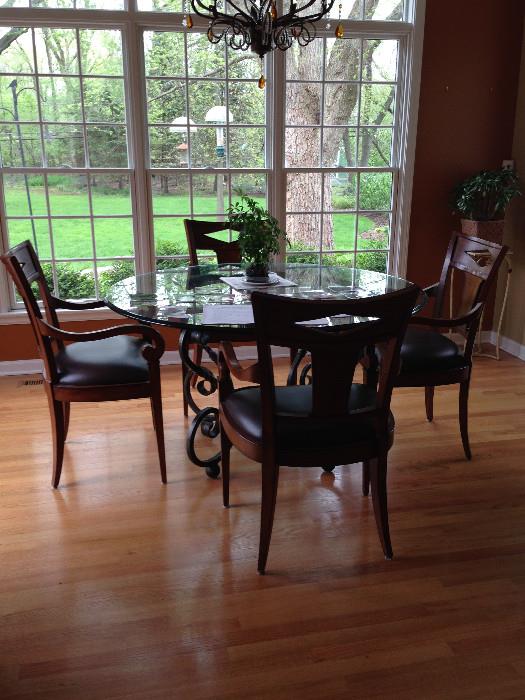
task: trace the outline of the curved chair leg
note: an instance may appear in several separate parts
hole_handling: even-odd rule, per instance
[[[193,361],[197,366],[201,366],[202,361],[203,350],[201,345],[197,344],[194,348],[193,357]],[[192,378],[190,383],[192,388],[196,386],[197,380],[199,379],[198,375],[194,374]]]
[[[460,383],[459,398],[459,416],[461,437],[465,455],[468,460],[472,459],[468,433],[468,408],[469,386],[470,380]]]
[[[46,387],[46,391],[48,399],[53,435],[53,467],[52,484],[54,488],[58,488],[60,480],[63,462],[65,435],[65,422],[63,405],[60,401],[56,401],[53,396],[52,391]]]
[[[427,420],[430,422],[433,420],[433,406],[434,392],[435,386],[425,386],[425,403]]]
[[[369,496],[370,478],[370,460],[365,460],[362,464],[362,492],[363,496]]]
[[[63,405],[64,432],[64,441],[65,441],[67,437],[70,419],[70,403],[68,402],[64,402]]]
[[[220,438],[221,446],[221,464],[222,476],[223,504],[225,508],[229,507],[229,493],[230,471],[230,453],[232,444],[221,426]]]
[[[258,572],[264,575],[266,566],[273,525],[278,484],[279,474],[279,465],[275,463],[266,461],[262,465],[262,491],[260,540],[258,562]]]
[[[162,483],[167,484],[167,478],[165,450],[163,422],[162,399],[161,396],[160,383],[155,386],[152,386],[152,393],[150,398],[154,428],[155,428],[160,466],[161,476]]]
[[[373,505],[376,523],[384,554],[386,559],[393,559],[393,554],[389,531],[387,497],[387,452],[376,459],[370,461],[370,471]]]

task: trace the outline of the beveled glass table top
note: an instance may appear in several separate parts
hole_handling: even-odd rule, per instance
[[[366,270],[342,267],[310,264],[276,263],[271,267],[273,272],[295,284],[295,286],[266,286],[254,285],[248,290],[235,290],[220,277],[244,277],[243,265],[222,264],[203,264],[130,277],[111,287],[105,300],[110,308],[124,315],[141,321],[179,328],[198,327],[240,329],[253,327],[252,323],[221,323],[210,326],[203,323],[203,310],[206,305],[250,304],[251,291],[258,289],[268,293],[308,299],[349,299],[385,295],[413,284],[401,278]],[[422,293],[413,312],[422,309],[427,297]]]

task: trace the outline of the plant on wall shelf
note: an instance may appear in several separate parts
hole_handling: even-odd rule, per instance
[[[516,196],[521,194],[520,183],[514,170],[506,169],[501,169],[493,171],[484,170],[459,184],[454,191],[454,208],[463,218],[481,221],[490,221],[502,219],[507,205]]]
[[[269,264],[272,256],[280,252],[281,241],[286,240],[286,234],[279,226],[278,221],[266,209],[261,206],[252,198],[242,194],[240,201],[232,205],[227,209],[231,227],[239,231],[238,241],[242,259],[247,264],[246,271],[247,277],[264,279],[268,277]]]
[[[511,169],[503,169],[497,170],[484,170],[460,183],[453,192],[453,210],[462,216],[461,223],[463,233],[485,239],[501,243],[503,238],[505,208],[514,197],[522,194],[520,185],[516,172]]]

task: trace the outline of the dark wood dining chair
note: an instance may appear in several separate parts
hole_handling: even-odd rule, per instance
[[[232,229],[229,221],[215,221],[188,219],[183,219],[188,247],[190,265],[199,265],[198,251],[214,253],[218,264],[241,263],[241,253],[237,241],[226,241],[213,237],[211,234]],[[198,379],[197,375],[188,376],[188,369],[183,363],[182,368],[183,398],[183,415],[188,416],[188,404],[184,387],[187,382],[193,387]],[[202,362],[202,346],[198,344],[193,344],[193,363],[200,366]]]
[[[387,453],[393,441],[394,420],[390,410],[390,400],[403,336],[419,290],[415,284],[386,296],[357,300],[303,300],[256,292],[252,296],[257,341],[258,363],[242,369],[230,345],[221,346],[219,358],[219,394],[224,506],[229,506],[230,452],[232,444],[249,458],[262,464],[262,503],[258,571],[262,574],[265,570],[273,524],[280,466],[315,467],[351,464],[360,461],[371,476],[374,513],[385,557],[392,558],[387,505]],[[312,385],[275,386],[271,345],[305,348],[310,354],[312,365]],[[353,383],[353,375],[364,345],[379,344],[382,349],[378,388]],[[337,314],[353,315],[355,322],[345,326],[315,327],[300,322]],[[241,380],[255,383],[260,386],[233,389],[232,375]]]
[[[479,326],[486,300],[508,248],[503,245],[458,233],[453,233],[448,247],[439,281],[424,290],[434,301],[432,316],[415,316],[411,318],[401,350],[400,372],[395,380],[395,387],[425,387],[426,419],[433,421],[433,403],[435,387],[459,383],[459,420],[462,443],[467,459],[472,459],[468,433],[468,399],[472,368],[472,355]],[[462,349],[446,332],[450,329],[464,332],[464,345]],[[450,314],[450,297],[452,292],[453,308]],[[448,316],[445,308],[447,304],[449,308]]]
[[[56,309],[93,309],[103,307],[104,303],[100,301],[79,302],[61,300],[50,293],[40,263],[31,243],[27,240],[10,250],[0,258],[7,268],[25,305],[34,334],[39,354],[44,364],[44,383],[49,405],[53,434],[53,465],[52,484],[56,489],[59,485],[70,414],[70,402],[97,402],[145,398],[150,399],[159,457],[162,482],[166,483],[166,469],[159,360],[164,351],[164,340],[157,331],[145,325],[121,325],[90,332],[69,332],[60,328]],[[32,287],[38,288],[45,315],[43,315]]]

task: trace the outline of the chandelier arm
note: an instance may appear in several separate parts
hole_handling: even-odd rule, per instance
[[[233,20],[237,15],[232,15],[221,12],[217,10],[215,13],[210,13],[209,9],[209,5],[207,5],[201,0],[190,0],[191,6],[195,14],[205,19],[212,20],[221,20],[233,27]],[[251,17],[229,0],[228,0],[230,5],[234,7],[237,12],[241,17],[243,21],[253,21]]]
[[[326,11],[322,13],[318,12],[318,13],[305,16],[299,14],[315,4],[318,0],[310,0],[301,7],[296,7],[293,13],[289,12],[277,18],[274,24],[285,24],[289,23],[290,19],[298,19],[302,21],[312,21],[312,18],[320,19],[330,12],[336,0],[328,0],[326,7]]]

